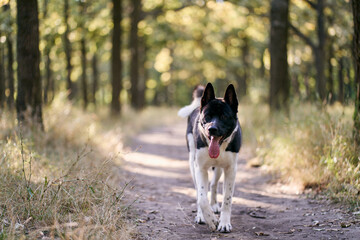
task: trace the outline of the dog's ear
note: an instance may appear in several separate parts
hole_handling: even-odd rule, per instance
[[[231,83],[227,88],[225,94],[224,99],[227,104],[229,104],[234,113],[237,113],[238,111],[238,102],[237,97],[234,86]]]
[[[205,105],[212,100],[216,98],[215,97],[214,89],[211,83],[209,83],[207,84],[201,99],[201,111]]]

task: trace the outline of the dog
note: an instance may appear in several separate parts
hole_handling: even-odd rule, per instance
[[[231,232],[232,228],[231,221],[231,210],[237,167],[238,154],[240,150],[242,141],[242,136],[240,124],[237,117],[238,107],[238,101],[234,86],[231,84],[227,87],[224,98],[215,98],[214,88],[210,82],[205,87],[201,86],[197,86],[193,92],[193,100],[191,104],[179,110],[178,115],[184,118],[188,117],[188,122],[186,134],[187,145],[189,153],[189,161],[191,174],[197,193],[197,214],[194,221],[199,224],[207,224],[212,231]],[[221,209],[217,201],[217,196],[218,182],[221,176],[224,171],[223,198]],[[210,204],[207,197],[208,189],[208,171],[211,168],[215,171],[210,185],[211,195]],[[219,222],[213,213],[220,213]]]

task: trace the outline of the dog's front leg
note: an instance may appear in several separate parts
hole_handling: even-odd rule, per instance
[[[217,196],[218,182],[220,178],[222,173],[222,169],[220,167],[216,167],[214,170],[214,174],[210,185],[211,193],[210,204],[212,208],[214,213],[216,214],[220,213],[220,209],[219,205],[217,201]]]
[[[223,232],[231,232],[232,228],[231,223],[231,211],[232,199],[234,191],[235,178],[236,174],[237,166],[236,167],[236,162],[235,160],[233,164],[227,168],[224,169],[224,192],[223,190],[224,197],[221,209],[220,222],[218,227],[218,231]]]
[[[204,219],[212,231],[215,231],[217,226],[218,221],[217,220],[212,210],[207,197],[208,187],[208,174],[207,169],[203,168],[205,167],[200,167],[199,164],[195,164],[195,172],[197,187],[197,199],[198,211],[196,219],[197,222],[200,223],[199,219],[200,220]]]

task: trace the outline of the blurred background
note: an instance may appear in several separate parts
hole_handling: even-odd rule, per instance
[[[193,87],[198,84],[213,83],[218,94],[223,94],[225,87],[230,83],[235,84],[240,99],[246,99],[254,103],[267,102],[269,97],[270,75],[270,2],[257,0],[230,1],[172,0],[120,1],[98,0],[38,0],[38,7],[40,42],[39,47],[41,55],[40,66],[44,103],[48,105],[59,92],[67,91],[73,102],[82,106],[86,109],[109,106],[112,100],[113,77],[117,78],[120,103],[140,109],[148,105],[184,105],[189,103]],[[288,18],[289,24],[287,49],[290,101],[325,101],[330,104],[336,101],[346,104],[355,97],[354,71],[352,53],[352,39],[353,27],[351,6],[348,0],[322,0],[320,8],[310,1],[294,0],[288,6]],[[13,74],[17,71],[16,44],[16,1],[2,1],[0,18],[1,80],[1,95],[0,102],[10,107],[16,94],[17,76]],[[119,72],[111,72],[112,54],[120,54],[121,58],[114,63]],[[317,78],[321,78],[323,90],[319,92],[316,87]],[[114,25],[117,31],[113,35]],[[320,60],[320,70],[317,64]],[[280,15],[275,11],[274,15]]]
[[[178,118],[176,114],[180,107],[190,104],[194,87],[199,84],[213,83],[217,97],[222,97],[228,84],[234,84],[240,101],[238,115],[243,131],[242,159],[251,167],[260,167],[282,184],[294,184],[299,191],[323,196],[336,202],[340,202],[359,216],[360,204],[360,21],[360,8],[359,0],[241,0],[237,1],[167,0],[0,0],[0,239],[46,239],[50,236],[81,239],[130,239],[134,234],[137,219],[131,219],[130,201],[125,191],[132,193],[131,180],[124,172],[124,158],[127,153],[142,149],[133,142],[142,132],[161,126],[166,129],[186,129],[186,120]],[[149,142],[173,157],[171,141],[161,144],[150,133]],[[149,163],[155,164],[149,154]],[[186,152],[184,137],[182,146]],[[153,155],[161,154],[154,150]]]

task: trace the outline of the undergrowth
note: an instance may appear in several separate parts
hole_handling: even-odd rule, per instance
[[[123,110],[123,116],[119,118],[110,118],[107,111],[99,109],[97,114],[90,112],[86,113],[70,104],[66,99],[65,95],[60,94],[51,105],[44,110],[44,119],[45,131],[27,126],[17,126],[16,115],[5,111],[0,114],[0,239],[40,239],[44,237],[60,239],[131,239],[135,233],[133,225],[128,218],[129,210],[135,199],[129,198],[127,193],[132,189],[131,180],[121,174],[121,158],[124,147],[124,141],[137,132],[148,127],[173,121],[174,117],[158,118],[162,113],[174,111],[170,116],[175,114],[175,110],[159,108],[155,110],[150,108],[138,113],[128,109]]]
[[[317,191],[325,190],[335,200],[351,203],[353,207],[359,207],[360,193],[360,167],[359,163],[360,157],[360,149],[355,147],[352,135],[353,129],[353,123],[352,119],[353,107],[349,106],[335,105],[320,109],[313,105],[306,104],[292,104],[290,114],[279,113],[270,116],[268,107],[264,105],[249,105],[241,106],[239,115],[244,127],[244,138],[253,148],[254,153],[262,164],[272,172],[280,175],[282,179],[288,182],[300,184],[304,188],[311,188]]]

